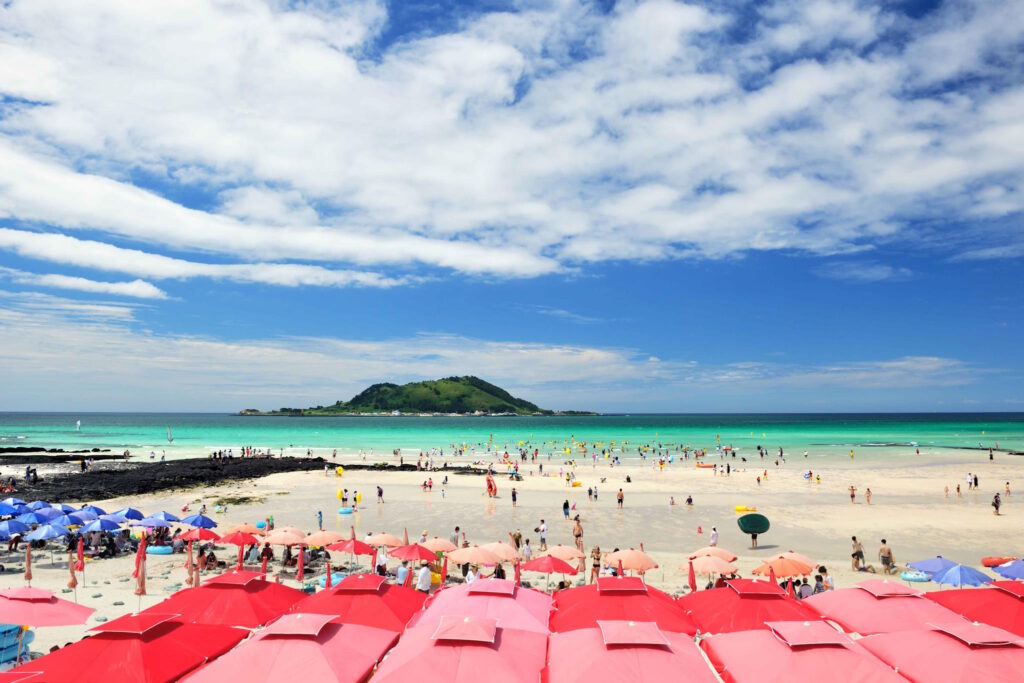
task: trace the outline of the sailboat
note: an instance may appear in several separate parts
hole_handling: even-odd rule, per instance
[[[76,431],[80,431],[81,424],[81,420],[79,419],[80,420],[76,420]]]
[[[169,443],[173,443],[173,438],[172,434],[171,429],[168,425],[167,427],[167,438]]]

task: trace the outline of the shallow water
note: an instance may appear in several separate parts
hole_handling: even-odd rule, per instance
[[[762,445],[774,456],[781,446],[787,456],[846,456],[853,449],[858,458],[875,458],[914,453],[915,448],[994,448],[1024,451],[1024,413],[974,414],[801,414],[615,415],[583,417],[244,417],[228,414],[0,413],[0,447],[27,446],[43,448],[132,450],[135,455],[165,451],[168,457],[183,457],[221,448],[255,447],[301,451],[311,447],[319,454],[335,449],[345,453],[374,450],[376,456],[398,449],[414,452],[437,448],[449,453],[455,445],[463,444],[481,454],[489,448],[514,449],[521,443],[547,453],[564,454],[566,448],[579,443],[633,457],[641,446],[660,447],[676,452],[682,445],[714,451],[717,446],[733,446],[744,456],[756,455],[756,445]],[[170,427],[173,443],[166,438]]]

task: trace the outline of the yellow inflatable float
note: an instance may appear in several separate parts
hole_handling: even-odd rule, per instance
[[[757,510],[756,506],[748,506],[738,505],[734,507],[736,512],[754,512]]]

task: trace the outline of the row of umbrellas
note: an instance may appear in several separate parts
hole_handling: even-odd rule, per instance
[[[992,589],[939,591],[923,595],[899,583],[877,580],[795,601],[773,582],[745,579],[728,580],[726,586],[675,599],[635,577],[600,578],[596,584],[558,591],[552,596],[505,581],[489,579],[443,589],[430,597],[370,574],[354,575],[310,597],[251,572],[230,572],[176,594],[137,615],[126,616],[94,629],[94,636],[16,669],[14,673],[41,672],[44,681],[78,680],[214,681],[230,674],[250,681],[279,680],[287,671],[317,671],[316,680],[364,681],[379,662],[374,681],[470,681],[485,675],[498,681],[573,681],[716,680],[700,650],[725,682],[792,680],[811,676],[836,681],[890,681],[1019,680],[1024,668],[1024,583],[999,581]],[[26,611],[15,623],[33,623],[57,598],[27,587],[20,598]],[[8,591],[0,591],[0,614],[10,613]],[[968,620],[999,615],[1000,625]],[[829,624],[866,637],[855,641]],[[269,624],[242,642],[245,630]],[[693,643],[696,632],[713,634]]]
[[[28,503],[16,498],[7,498],[0,502],[0,517],[10,517],[0,523],[0,540],[21,534],[27,541],[50,540],[67,536],[73,526],[80,532],[114,531],[127,524],[146,528],[170,527],[174,522],[198,528],[214,528],[218,523],[202,514],[191,515],[181,518],[171,513],[162,511],[146,516],[137,509],[128,507],[108,513],[96,505],[87,505],[77,509],[67,504],[51,503],[39,500]]]

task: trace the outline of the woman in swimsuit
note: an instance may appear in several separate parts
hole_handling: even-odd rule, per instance
[[[601,552],[599,546],[595,545],[590,554],[592,562],[592,569],[589,582],[594,584],[599,576],[601,567]]]

